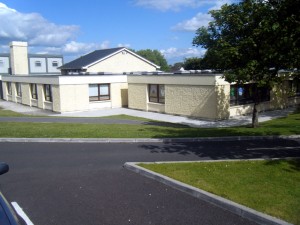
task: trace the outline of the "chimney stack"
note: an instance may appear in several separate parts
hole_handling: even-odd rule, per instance
[[[14,41],[10,43],[10,53],[11,71],[12,75],[27,75],[29,74],[28,63],[28,48],[27,50],[28,45],[27,42],[20,42]]]

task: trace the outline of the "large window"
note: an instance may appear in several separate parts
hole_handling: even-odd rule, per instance
[[[21,84],[19,83],[14,84],[16,85],[16,88],[17,96],[21,97],[22,95]]]
[[[160,103],[164,104],[165,102],[165,87],[164,85],[156,84],[150,84],[148,85],[149,95],[149,102]]]
[[[9,95],[12,95],[12,91],[11,82],[7,82],[7,91]]]
[[[259,102],[270,101],[270,90],[266,88],[261,88],[256,86],[258,85],[254,84],[245,84],[243,85],[231,85],[230,90],[230,105],[242,105],[247,104],[254,103],[255,99],[255,89],[257,89],[257,97]]]
[[[92,101],[103,101],[110,100],[110,84],[90,84],[89,87],[89,100]]]
[[[30,84],[31,95],[32,99],[38,99],[37,88],[37,84]]]
[[[44,90],[45,100],[51,102],[52,102],[52,94],[51,85],[49,84],[44,84]]]

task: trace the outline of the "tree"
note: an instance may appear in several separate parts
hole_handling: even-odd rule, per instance
[[[231,83],[243,84],[250,82],[257,84],[253,90],[254,102],[252,121],[252,127],[258,126],[258,106],[261,98],[259,88],[271,88],[283,81],[282,77],[278,75],[280,69],[290,69],[299,68],[300,56],[300,22],[298,10],[300,5],[300,1],[288,0],[242,0],[241,2],[229,5],[223,5],[220,10],[209,11],[214,20],[209,23],[208,27],[202,27],[197,30],[193,43],[196,46],[201,46],[207,49],[204,59],[214,69],[220,69],[224,71],[225,80]]]
[[[172,65],[169,65],[170,71],[175,72],[175,71],[179,71],[183,66],[184,68],[184,63],[182,62],[177,62]]]
[[[187,70],[199,70],[203,69],[202,66],[202,60],[201,58],[193,57],[191,58],[186,58],[184,61],[184,69]]]
[[[162,71],[169,71],[170,69],[166,60],[162,54],[157,50],[153,50],[148,49],[144,50],[140,50],[135,52],[137,54],[141,56],[155,64],[160,66]]]

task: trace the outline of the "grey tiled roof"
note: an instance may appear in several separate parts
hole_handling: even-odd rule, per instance
[[[121,47],[117,48],[113,48],[109,49],[97,50],[81,57],[63,65],[58,69],[80,69],[93,63],[109,56],[112,54],[117,52],[121,50],[121,49],[125,49],[124,47]]]

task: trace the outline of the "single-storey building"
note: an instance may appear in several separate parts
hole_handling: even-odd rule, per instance
[[[84,111],[94,109],[124,107],[128,105],[127,86],[127,76],[122,74],[111,74],[109,75],[95,75],[73,76],[3,76],[3,96],[5,100],[19,103],[30,106],[61,113],[61,112]]]
[[[225,81],[222,74],[204,73],[200,73],[196,71],[195,73],[186,72],[182,74],[154,74],[128,75],[128,107],[134,109],[164,113],[176,115],[182,115],[194,118],[200,118],[212,120],[218,120],[227,119],[231,116],[247,114],[252,112],[254,99],[252,90],[255,84],[249,84],[241,85],[231,84]],[[260,110],[263,111],[281,108],[298,104],[300,104],[300,82],[291,80],[284,83],[285,87],[281,89],[281,94],[279,95],[270,90],[261,88],[261,99]]]
[[[127,107],[140,110],[157,112],[203,119],[216,120],[226,119],[232,116],[251,113],[253,105],[253,89],[255,85],[250,83],[242,85],[231,84],[225,81],[222,74],[215,74],[208,71],[180,71],[176,73],[164,73],[156,71],[158,67],[124,48],[95,52],[60,67],[67,74],[57,75],[33,75],[28,73],[28,59],[27,48],[20,43],[11,43],[10,61],[13,75],[2,75],[2,83],[3,99],[60,113],[96,109],[120,107]],[[287,80],[279,90],[281,94],[275,94],[274,90],[260,89],[261,99],[260,110],[268,110],[286,107],[292,105],[300,104],[300,82],[295,80]],[[123,72],[111,72],[114,67]],[[97,57],[93,58],[94,53]],[[12,54],[14,52],[19,54]]]
[[[128,105],[128,98],[127,94],[128,88],[126,73],[132,73],[138,71],[155,71],[160,67],[156,65],[125,48],[119,48],[98,50],[77,59],[60,67],[64,74],[45,74],[35,68],[37,62],[42,63],[42,69],[46,65],[53,65],[54,61],[47,58],[47,60],[41,60],[42,54],[38,61],[33,61],[27,50],[27,42],[12,42],[10,45],[10,57],[4,62],[11,67],[11,74],[0,73],[1,83],[1,96],[4,100],[11,101],[31,106],[58,112],[83,111],[93,109],[123,107]],[[111,73],[114,71],[122,71],[118,73]],[[32,59],[37,60],[37,56]]]

